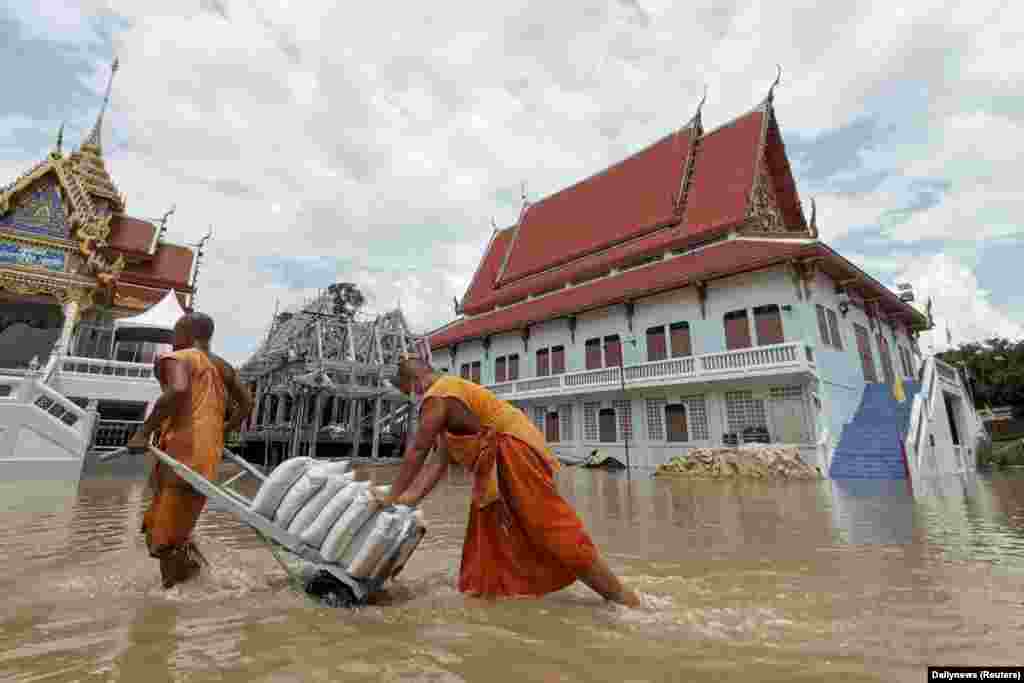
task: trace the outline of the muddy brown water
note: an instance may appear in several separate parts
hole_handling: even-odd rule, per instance
[[[490,603],[462,597],[455,588],[470,488],[465,474],[454,471],[423,506],[431,531],[383,603],[353,612],[317,607],[291,589],[286,576],[256,534],[224,511],[208,507],[198,527],[199,543],[214,566],[194,584],[164,591],[137,531],[146,496],[144,470],[92,468],[76,486],[26,480],[0,482],[0,681],[43,681],[512,681],[918,681],[929,664],[1021,665],[1024,648],[1024,473],[947,479],[931,485],[928,498],[912,499],[904,483],[690,481],[565,468],[558,481],[616,570],[643,593],[644,609],[630,610],[607,606],[580,584],[542,599]],[[362,477],[388,483],[396,467],[361,467]]]

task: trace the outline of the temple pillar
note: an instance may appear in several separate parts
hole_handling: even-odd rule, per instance
[[[71,340],[82,313],[91,307],[93,292],[82,288],[69,288],[58,297],[62,305],[64,318],[60,337],[54,347],[54,354],[69,355]]]

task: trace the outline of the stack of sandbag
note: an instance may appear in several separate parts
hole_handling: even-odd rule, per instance
[[[421,513],[405,506],[380,507],[370,490],[370,482],[356,482],[347,462],[323,463],[305,457],[290,459],[278,466],[262,485],[251,505],[252,511],[265,517],[317,550],[327,562],[338,565],[352,577],[360,579],[388,579],[399,572],[426,532]]]

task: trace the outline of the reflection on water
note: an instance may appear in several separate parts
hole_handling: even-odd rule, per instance
[[[454,589],[470,484],[464,472],[453,472],[424,506],[431,532],[382,603],[353,613],[316,607],[294,591],[258,536],[215,505],[205,512],[197,533],[213,568],[196,583],[164,592],[137,530],[147,497],[142,468],[123,464],[89,468],[76,490],[55,482],[4,482],[0,494],[4,523],[0,530],[0,590],[7,598],[0,610],[0,681],[109,681],[253,680],[452,681],[512,680],[563,681],[751,680],[818,681],[838,675],[850,681],[921,680],[927,664],[1019,664],[1024,636],[1024,475],[968,476],[921,483],[915,500],[904,482],[728,482],[673,480],[568,468],[558,475],[562,491],[574,504],[615,568],[644,593],[645,609],[632,611],[606,606],[580,585],[538,601],[491,603],[461,597]],[[362,468],[364,476],[383,482],[395,477],[394,467]]]

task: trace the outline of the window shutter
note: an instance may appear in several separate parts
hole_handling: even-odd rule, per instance
[[[651,327],[646,330],[647,361],[653,361],[663,360],[667,357],[664,326]]]
[[[725,314],[724,319],[724,323],[727,349],[731,350],[747,348],[751,347],[751,340],[749,324],[746,310],[740,310]]]
[[[601,348],[601,343],[600,339],[591,339],[586,341],[585,348],[585,361],[586,369],[596,369],[602,367]]]
[[[832,346],[840,350],[844,349],[838,323],[838,318],[834,310],[828,309],[827,313]]]
[[[495,382],[498,383],[506,381],[506,357],[500,357],[495,360]]]
[[[566,370],[565,363],[565,350],[563,346],[556,346],[551,349],[551,374],[564,374]]]
[[[519,358],[518,354],[513,354],[508,357],[508,362],[507,381],[510,381],[519,379],[519,363],[518,365]]]
[[[780,309],[778,305],[770,305],[754,308],[754,315],[758,346],[784,343],[784,336]]]
[[[678,322],[670,325],[671,347],[672,357],[683,357],[692,355],[692,346],[689,326],[688,322]]]
[[[536,360],[537,364],[536,371],[536,376],[540,377],[550,375],[549,352],[547,348],[536,351]]]
[[[823,345],[831,345],[829,326],[826,317],[826,313],[824,307],[818,303],[816,306],[817,317],[820,335]]]
[[[611,336],[605,337],[605,367],[615,367],[620,365],[622,361],[622,355],[621,342],[617,334]]]

